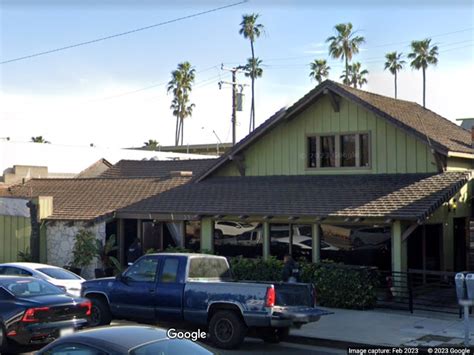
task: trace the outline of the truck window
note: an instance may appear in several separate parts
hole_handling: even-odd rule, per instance
[[[225,259],[219,258],[196,257],[190,259],[189,271],[188,276],[189,279],[206,279],[211,278],[226,279],[230,279],[232,278],[230,270],[227,263]]]
[[[160,281],[163,283],[176,283],[177,281],[179,263],[179,259],[175,258],[166,258],[164,263],[163,265],[161,277]]]
[[[157,258],[144,258],[133,264],[125,273],[125,277],[131,281],[148,282],[154,282],[155,280],[157,269],[157,265],[158,261]]]

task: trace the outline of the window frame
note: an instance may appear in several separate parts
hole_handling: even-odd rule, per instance
[[[348,170],[372,170],[372,138],[371,131],[345,131],[343,132],[314,133],[305,135],[305,171],[314,171],[316,170],[321,171]],[[341,136],[345,135],[355,135],[356,162],[356,166],[341,166]],[[325,137],[327,136],[331,136],[335,137],[335,167],[321,167],[321,159],[318,159],[321,152],[321,137]],[[368,160],[369,164],[366,166],[361,166],[360,141],[360,136],[366,134],[368,137]],[[316,146],[316,166],[310,166],[310,151],[309,142],[310,138],[314,138]]]

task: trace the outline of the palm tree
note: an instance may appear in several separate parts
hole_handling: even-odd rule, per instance
[[[250,77],[253,81],[258,78],[262,77],[263,73],[263,69],[261,68],[262,62],[258,57],[254,58],[248,58],[247,64],[243,67],[245,71],[245,75],[246,77]]]
[[[155,140],[151,139],[150,139],[146,142],[144,142],[144,148],[147,148],[149,150],[156,150],[159,145],[159,142]]]
[[[386,54],[385,56],[386,60],[384,70],[389,70],[394,76],[395,100],[396,98],[397,100],[397,72],[404,68],[403,67],[403,66],[406,62],[402,59],[403,53],[399,53],[395,52],[391,52]]]
[[[365,38],[361,36],[356,36],[355,32],[351,32],[353,27],[351,23],[346,24],[343,23],[335,25],[336,35],[330,37],[325,41],[330,43],[329,48],[329,53],[333,58],[338,59],[340,58],[345,61],[345,71],[346,75],[344,77],[343,83],[347,85],[350,84],[348,75],[349,71],[349,63],[352,59],[353,55],[357,54],[359,51],[359,46],[365,42]]]
[[[365,76],[369,73],[367,69],[361,70],[361,63],[357,62],[348,66],[348,71],[344,70],[342,75],[339,77],[342,79],[348,78],[348,84],[353,86],[355,88],[359,87],[360,88],[365,84],[368,82]]]
[[[329,75],[330,66],[327,65],[327,61],[323,59],[315,59],[314,61],[310,63],[310,67],[311,71],[309,75],[311,79],[315,79],[318,83],[319,85],[323,80],[323,78],[327,78]]]
[[[184,119],[192,115],[192,111],[195,106],[194,104],[189,104],[189,94],[192,90],[192,85],[195,78],[195,70],[189,62],[178,63],[177,69],[171,73],[172,78],[168,83],[167,91],[173,93],[174,97],[170,106],[176,119],[175,145],[183,144],[184,136]]]
[[[264,27],[263,25],[257,22],[259,14],[254,13],[252,14],[243,15],[242,20],[240,24],[239,34],[243,35],[244,38],[249,39],[251,48],[251,55],[252,63],[256,63],[255,61],[254,44],[255,40],[263,33]],[[250,133],[255,127],[255,77],[250,77],[252,78],[251,85],[251,91],[252,95],[251,104],[250,120],[249,129]],[[256,68],[252,68],[252,72],[256,72]]]
[[[43,136],[39,136],[35,137],[31,137],[31,142],[38,143],[50,144],[50,142],[44,139]]]
[[[410,66],[414,69],[422,69],[423,77],[423,107],[425,107],[426,89],[426,70],[430,64],[435,65],[438,63],[438,46],[435,45],[431,46],[431,39],[426,39],[424,40],[416,41],[412,41],[411,44],[412,52],[408,54],[408,58],[412,59]]]

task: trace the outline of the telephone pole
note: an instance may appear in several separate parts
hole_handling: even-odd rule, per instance
[[[230,68],[225,68],[222,63],[221,70],[230,71],[232,74],[232,82],[222,81],[218,83],[220,90],[223,84],[227,84],[232,86],[232,114],[231,118],[232,126],[232,145],[235,145],[236,141],[236,134],[237,116],[236,118],[237,110],[237,86],[239,86],[242,92],[244,86],[248,86],[245,84],[241,84],[237,83],[236,74],[243,69],[241,66]]]

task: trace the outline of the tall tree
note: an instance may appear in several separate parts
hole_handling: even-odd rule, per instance
[[[424,39],[426,40],[414,41],[411,42],[411,46],[412,52],[408,54],[408,58],[412,59],[410,66],[414,69],[422,69],[423,77],[423,107],[425,107],[426,91],[426,70],[429,65],[436,65],[438,62],[438,46],[435,45],[431,46],[431,39]]]
[[[348,84],[353,86],[355,88],[359,87],[360,88],[365,84],[367,83],[367,79],[366,76],[369,72],[365,69],[362,70],[361,65],[361,63],[358,62],[351,64],[348,67],[348,71],[344,70],[342,75],[339,77],[343,79],[348,78]]]
[[[192,90],[192,84],[194,83],[195,75],[195,70],[189,62],[178,63],[177,69],[171,73],[172,78],[168,83],[167,91],[173,93],[174,97],[170,107],[176,119],[175,145],[182,145],[184,140],[184,119],[192,115],[192,111],[195,106],[193,103],[189,104],[189,95]]]
[[[343,78],[343,83],[350,86],[349,78],[347,74],[349,73],[349,63],[352,59],[353,55],[357,54],[359,52],[359,48],[361,44],[365,43],[365,38],[361,36],[357,36],[355,32],[352,31],[353,27],[350,22],[345,24],[346,23],[337,24],[334,28],[337,35],[327,38],[326,42],[329,42],[329,53],[333,58],[338,59],[340,58],[345,61],[345,72],[346,74]]]
[[[386,54],[385,56],[386,60],[384,69],[387,70],[387,68],[390,72],[390,73],[394,75],[394,84],[395,100],[397,97],[397,72],[404,68],[403,67],[406,62],[402,60],[403,54],[399,53],[395,52],[391,52]]]
[[[34,137],[31,137],[31,142],[38,143],[50,144],[50,142],[44,139],[43,136],[38,136]]]
[[[151,139],[150,139],[146,142],[144,142],[144,148],[147,148],[149,150],[156,150],[159,145],[159,142],[155,140]]]
[[[257,22],[260,15],[255,13],[251,14],[243,15],[242,20],[240,24],[239,34],[243,35],[244,39],[249,39],[251,48],[251,55],[252,63],[255,64],[256,63],[255,59],[254,44],[255,40],[263,33],[264,27],[263,25]],[[251,107],[249,129],[250,133],[255,127],[255,78],[251,77],[251,92],[252,96],[251,101]],[[251,72],[256,72],[256,68],[252,68]]]
[[[311,79],[317,80],[318,84],[320,84],[323,80],[323,78],[327,78],[329,75],[330,66],[327,65],[327,61],[324,59],[315,59],[314,61],[310,63],[310,67],[311,71],[309,75]]]
[[[245,74],[246,77],[250,77],[253,81],[257,79],[258,78],[262,77],[263,73],[263,69],[261,68],[262,62],[258,57],[254,58],[248,58],[247,64],[244,66]]]

